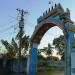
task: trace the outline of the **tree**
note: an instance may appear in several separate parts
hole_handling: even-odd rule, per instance
[[[75,48],[75,37],[74,40],[73,48]]]
[[[52,61],[52,57],[53,47],[52,48],[51,44],[48,43],[47,52],[48,57],[46,58]]]
[[[29,39],[30,39],[28,35],[25,35],[24,30],[21,31],[21,35],[20,34],[20,31],[18,32],[15,38],[19,43],[20,41],[21,40],[22,40],[22,42],[21,47],[23,51],[23,55],[25,55],[28,50],[29,46],[29,42],[30,44]],[[20,36],[23,38],[20,39]]]
[[[13,37],[11,43],[10,43],[6,40],[1,40],[2,43],[5,47],[7,51],[7,54],[6,52],[5,57],[10,58],[11,58],[15,57],[18,52],[19,47],[17,46],[19,45]],[[29,43],[29,36],[25,35],[22,37],[22,49],[24,49],[23,55],[24,54],[25,56],[27,49],[28,51]]]
[[[48,56],[52,56],[52,53],[53,51],[51,46],[48,42],[47,54]]]
[[[24,35],[24,37],[22,39],[22,48],[24,48],[24,53],[26,53],[27,49],[28,51],[29,45],[29,36]]]
[[[7,53],[3,56],[6,58],[14,58],[15,57],[18,50],[18,47],[14,39],[12,37],[12,41],[10,45],[10,42],[9,44],[7,40],[1,40],[2,43],[5,47],[7,51]]]
[[[18,49],[18,45],[14,39],[13,37],[11,43],[11,44],[14,52],[17,53]]]
[[[57,39],[56,37],[53,41],[53,44],[58,52],[57,55],[58,53],[61,57],[61,59],[64,58],[62,59],[66,58],[63,56],[65,56],[64,52],[65,48],[65,39],[63,35],[60,35]]]
[[[48,43],[48,47],[44,47],[44,48],[39,50],[40,55],[42,51],[44,53],[48,56],[46,57],[50,59],[52,57],[53,47],[52,48],[51,44]]]
[[[24,34],[23,32],[22,39],[22,46],[21,44],[23,52],[23,57],[25,55],[28,50],[30,41],[28,40],[30,39],[28,35],[24,35]],[[16,37],[16,40],[20,41],[19,40],[19,32]]]

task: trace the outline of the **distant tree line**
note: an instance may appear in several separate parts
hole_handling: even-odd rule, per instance
[[[39,57],[41,57],[41,52],[44,52],[47,56],[48,59],[51,59],[53,51],[54,49],[57,50],[57,55],[60,55],[61,58],[61,60],[65,60],[65,53],[64,52],[65,52],[65,39],[63,35],[60,35],[58,38],[56,38],[53,40],[53,44],[52,45],[50,43],[48,43],[48,47],[45,47],[43,49],[40,49],[38,50],[38,55],[39,55]],[[16,57],[17,58],[18,57],[18,51],[19,51],[19,39],[18,36],[19,34],[16,36],[17,39],[14,38],[12,38],[11,43],[8,42],[7,40],[4,40],[3,39],[1,40],[2,43],[5,47],[7,51],[7,53],[2,56],[6,58],[15,58]],[[28,48],[29,48],[29,44],[30,43],[29,40],[30,39],[28,35],[24,35],[22,36],[22,56],[26,56],[26,53],[28,51]],[[75,47],[75,45],[73,47]],[[75,43],[74,43],[75,44]],[[52,47],[53,46],[53,47]]]

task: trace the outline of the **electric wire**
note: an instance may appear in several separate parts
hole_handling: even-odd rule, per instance
[[[13,25],[8,28],[1,34],[0,35],[0,40],[3,39],[10,41],[12,38],[15,38],[16,34],[14,27],[14,26],[17,24]]]
[[[17,24],[13,25],[12,25],[6,28],[1,31],[0,30],[0,34],[4,33],[12,29],[13,28],[15,28],[13,27]]]

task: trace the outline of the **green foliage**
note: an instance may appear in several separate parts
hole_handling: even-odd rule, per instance
[[[14,38],[13,37],[10,44],[7,40],[1,40],[2,43],[5,47],[7,51],[7,53],[3,55],[3,57],[8,58],[14,58],[18,52],[19,46],[18,48],[19,44],[19,42],[18,44]],[[29,45],[29,36],[26,36],[26,35],[22,37],[22,49],[24,49],[24,55],[28,49]]]
[[[29,43],[29,36],[27,36],[25,35],[22,39],[22,49],[23,47],[26,54],[27,49],[28,51]]]
[[[19,31],[16,36],[16,38],[15,36],[16,40],[20,41],[20,36],[23,37],[21,39],[22,41],[21,48],[24,49],[24,53],[22,54],[26,54],[27,49],[28,51],[29,43],[29,36],[24,34],[24,30],[20,31]],[[22,34],[20,34],[20,33],[21,33]]]
[[[74,39],[74,43],[73,48],[75,48],[75,37]]]
[[[48,42],[47,54],[49,57],[51,55],[52,57],[52,53],[53,51],[51,46]]]
[[[39,56],[38,54],[38,60],[41,61],[45,61],[47,59],[45,58],[40,54]]]
[[[61,55],[63,58],[64,60],[64,56],[65,44],[65,39],[63,35],[58,36],[60,37],[54,39],[53,42],[53,44],[58,52],[57,54]]]
[[[1,40],[2,43],[5,47],[7,51],[7,53],[3,55],[5,58],[13,58],[16,54],[18,47],[15,41],[13,40],[15,39],[12,39],[12,43],[11,44],[7,42],[9,41],[5,40]]]

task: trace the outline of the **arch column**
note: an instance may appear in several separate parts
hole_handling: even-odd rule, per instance
[[[66,47],[67,45],[66,54],[66,66],[65,75],[72,75],[71,72],[71,53],[73,48],[74,36],[74,32],[67,30],[68,34],[67,43]],[[69,23],[66,23],[65,27],[66,26],[67,27],[73,24]]]
[[[66,56],[66,75],[71,75],[71,54],[73,47],[74,36],[74,32],[68,31],[69,34],[68,39],[67,49],[66,53],[67,51]]]
[[[31,47],[30,58],[30,62],[29,71],[29,75],[36,75],[37,69],[37,53],[38,49],[37,51],[38,44],[36,43],[32,43]]]

